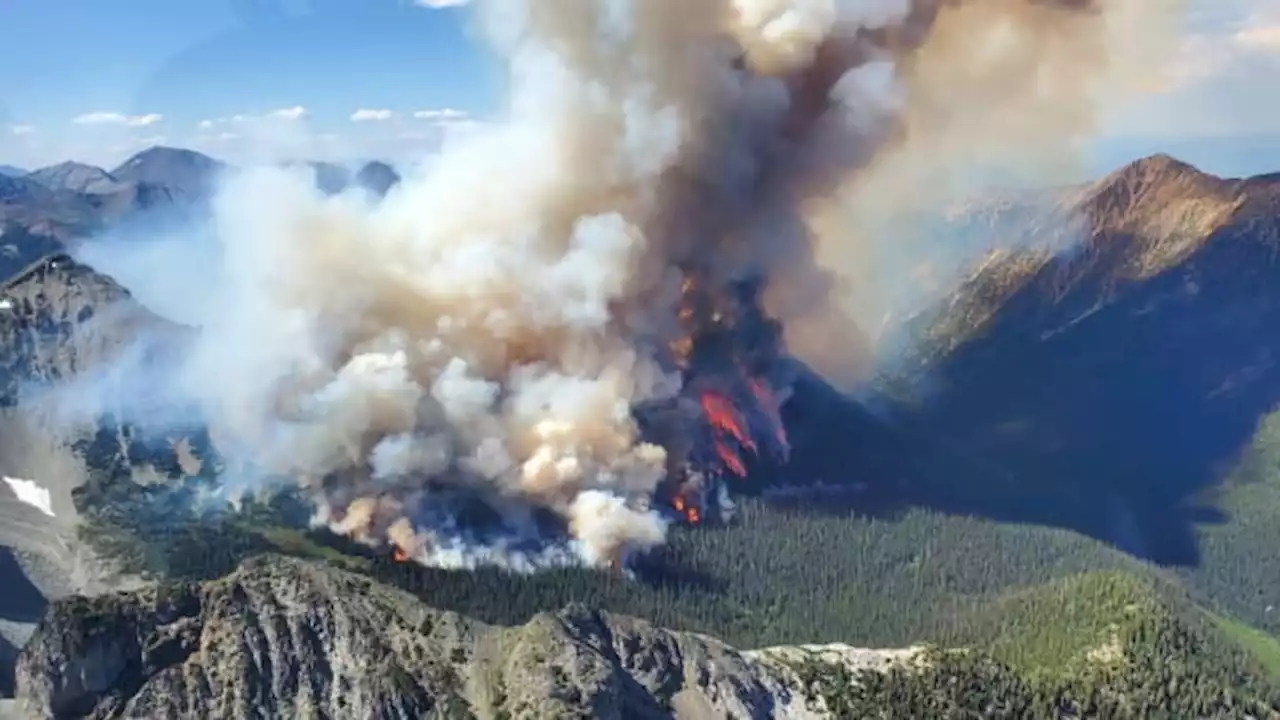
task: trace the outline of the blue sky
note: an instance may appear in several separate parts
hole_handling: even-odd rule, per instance
[[[500,99],[500,67],[472,37],[466,7],[428,8],[419,0],[0,0],[0,162],[30,167],[72,157],[109,167],[146,145],[162,143],[193,147],[234,160],[260,147],[315,157],[383,156],[430,150],[444,126],[492,113]],[[1170,148],[1211,170],[1227,174],[1280,169],[1280,0],[1190,0],[1186,33],[1168,85],[1107,116],[1105,137],[1097,144],[1100,169],[1133,156]]]
[[[431,141],[431,126],[464,113],[474,116],[490,113],[499,97],[498,66],[471,36],[465,8],[432,9],[399,0],[1,0],[0,13],[0,125],[9,137],[0,142],[0,162],[28,166],[70,156],[110,165],[136,144],[157,141],[235,152],[234,141],[271,132],[273,120],[278,134],[294,134],[301,120],[314,143],[322,145],[333,136],[350,151],[374,133],[391,139]],[[361,109],[393,112],[402,121],[389,131],[384,112],[363,114],[370,120],[352,123],[351,115]]]

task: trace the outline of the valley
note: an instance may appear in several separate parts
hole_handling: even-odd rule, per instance
[[[737,648],[785,648],[753,654],[728,649],[716,665],[756,690],[733,701],[749,717],[753,702],[798,693],[838,716],[888,704],[907,717],[923,713],[1080,711],[1207,713],[1233,707],[1263,718],[1280,712],[1280,591],[1274,518],[1280,511],[1280,461],[1269,335],[1276,189],[1267,179],[1223,182],[1157,157],[1120,171],[1053,210],[1094,227],[1091,244],[1074,255],[1048,256],[1033,247],[987,263],[937,315],[920,317],[923,351],[859,402],[840,396],[816,378],[801,379],[783,414],[793,442],[790,464],[753,461],[731,522],[672,528],[668,544],[634,564],[634,578],[574,567],[523,574],[492,567],[452,570],[423,567],[307,525],[306,498],[281,494],[230,512],[203,512],[195,501],[217,476],[216,443],[202,428],[173,428],[159,436],[104,417],[74,438],[30,435],[40,420],[25,399],[33,384],[77,378],[141,333],[170,353],[195,331],[152,315],[109,278],[35,240],[6,290],[16,305],[2,320],[6,396],[13,423],[5,473],[52,483],[62,517],[81,519],[78,531],[22,525],[5,546],[18,553],[42,533],[55,532],[89,572],[61,571],[62,585],[38,576],[31,562],[6,564],[14,583],[32,580],[31,603],[4,609],[5,621],[22,625],[0,648],[0,660],[16,663],[19,697],[51,708],[58,680],[48,658],[88,639],[85,621],[119,623],[138,646],[118,660],[133,676],[119,692],[65,699],[84,717],[198,701],[181,688],[223,671],[188,664],[193,648],[243,633],[224,604],[277,598],[253,611],[269,645],[291,606],[323,614],[361,612],[334,590],[320,607],[293,594],[355,582],[411,616],[443,612],[458,628],[464,686],[430,685],[407,695],[370,678],[361,703],[401,702],[442,717],[519,717],[528,668],[492,665],[485,653],[555,616],[561,654],[604,653],[611,669],[634,679],[638,660],[602,651],[597,612],[651,621],[685,650],[708,635]],[[785,647],[834,645],[862,648],[928,648],[924,665],[863,668],[818,658],[779,667],[758,658],[799,656]],[[638,702],[661,708],[729,702],[677,665],[639,679]],[[558,713],[608,717],[599,685],[556,677]],[[298,679],[277,675],[236,680],[259,691],[232,713],[248,714],[289,702]],[[318,677],[353,672],[348,651],[311,637]],[[402,659],[389,677],[419,683],[451,662]],[[333,702],[322,682],[305,702]],[[96,595],[109,586],[134,590],[123,596]],[[610,687],[637,687],[613,675]]]

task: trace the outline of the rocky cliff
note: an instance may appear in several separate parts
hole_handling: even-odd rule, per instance
[[[23,385],[69,378],[103,364],[128,349],[145,354],[179,346],[189,329],[165,320],[141,306],[116,281],[61,253],[40,257],[11,274],[0,293],[0,404],[13,405]]]
[[[204,584],[154,587],[126,594],[63,600],[53,604],[17,660],[17,703],[33,716],[51,718],[277,718],[753,718],[821,716],[790,689],[794,683],[778,653],[745,654],[708,637],[665,630],[642,621],[573,606],[537,616],[521,627],[496,627],[427,607],[410,594],[325,565],[268,554],[246,561],[234,574]],[[855,662],[875,665],[864,651]]]

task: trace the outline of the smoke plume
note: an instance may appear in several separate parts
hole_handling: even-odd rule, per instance
[[[997,137],[1017,145],[1085,129],[1108,77],[1129,72],[1114,56],[1139,3],[1071,0],[487,0],[474,9],[483,37],[509,64],[509,95],[504,117],[448,142],[428,173],[411,178],[378,202],[353,194],[323,198],[300,172],[259,168],[234,175],[216,200],[214,233],[222,247],[223,267],[182,383],[210,423],[229,465],[225,478],[252,490],[266,477],[288,478],[315,500],[318,522],[367,542],[393,544],[408,557],[430,564],[567,562],[609,566],[663,542],[669,522],[700,519],[697,510],[726,499],[722,478],[741,471],[738,452],[786,449],[776,410],[788,392],[779,360],[785,348],[835,377],[856,381],[869,361],[868,341],[853,320],[873,242],[837,214],[878,177],[900,190],[932,153],[987,152]]]

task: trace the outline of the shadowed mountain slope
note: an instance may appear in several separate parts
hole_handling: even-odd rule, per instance
[[[1234,180],[1213,177],[1165,155],[1133,163],[1094,184],[1063,192],[1047,211],[1010,205],[1001,211],[1017,221],[989,220],[993,233],[1026,233],[1030,213],[1042,229],[1018,250],[993,254],[944,306],[915,322],[922,343],[893,387],[914,389],[897,397],[889,414],[912,471],[895,496],[898,502],[1000,519],[1068,527],[1107,540],[1127,551],[1162,563],[1196,564],[1193,524],[1223,519],[1207,498],[1225,466],[1248,441],[1261,415],[1280,402],[1280,336],[1273,331],[1280,321],[1280,175]],[[1079,238],[1076,244],[1058,251],[1063,236]]]

